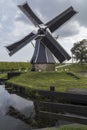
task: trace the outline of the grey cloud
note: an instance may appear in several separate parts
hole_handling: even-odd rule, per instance
[[[71,4],[74,6],[78,13],[75,19],[81,24],[81,26],[87,27],[87,16],[86,18],[87,10],[87,0],[73,0],[75,1],[70,0]]]
[[[61,37],[68,37],[73,36],[78,34],[80,30],[79,29],[80,26],[78,22],[72,20],[68,23],[67,23],[60,28],[56,31],[55,35],[59,35]]]
[[[2,23],[3,29],[1,30],[0,37],[3,38],[7,37],[7,34],[13,30],[13,25],[15,17],[15,13],[17,12],[16,8],[14,4],[11,0],[8,0],[6,3],[6,0],[1,0],[0,3],[0,22]],[[2,18],[5,18],[6,16],[6,20]]]
[[[23,22],[27,24],[31,24],[29,20],[28,20],[26,16],[24,16],[21,12],[19,16],[15,18],[15,21],[19,21]]]

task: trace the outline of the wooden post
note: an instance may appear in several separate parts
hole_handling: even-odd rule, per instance
[[[54,86],[50,86],[50,92],[54,92],[55,91],[55,87]],[[55,99],[53,98],[55,97],[50,94],[50,102],[54,102]]]
[[[51,114],[49,117],[50,121],[50,125],[53,126],[55,126],[55,122],[52,117]],[[50,86],[50,92],[53,92],[55,91],[55,87],[54,86]],[[50,102],[54,102],[55,98],[51,95],[51,93],[50,94]],[[52,111],[52,108],[50,106],[49,109],[50,110]]]
[[[54,86],[50,86],[50,91],[54,91],[53,92],[55,91],[55,87]]]

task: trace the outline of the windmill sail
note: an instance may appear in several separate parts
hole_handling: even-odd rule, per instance
[[[71,57],[69,55],[63,48],[64,47],[60,46],[60,44],[55,40],[51,34],[50,34],[47,30],[46,35],[41,41],[54,55],[61,63],[65,60],[70,60]]]
[[[77,13],[71,6],[70,8],[69,8],[59,15],[47,23],[46,22],[46,26],[51,30],[49,31],[53,32],[57,29],[67,21],[74,15]]]
[[[62,13],[47,23],[45,24],[40,20],[32,10],[28,4],[26,3],[22,5],[20,5],[18,6],[25,15],[30,19],[33,24],[39,28],[37,32],[38,33],[34,33],[32,32],[27,36],[20,41],[17,42],[13,44],[6,47],[9,51],[9,55],[11,56],[12,55],[22,48],[34,39],[36,40],[36,43],[34,53],[32,58],[31,63],[54,63],[54,59],[53,55],[62,63],[63,61],[68,60],[71,58],[69,55],[64,49],[56,40],[52,35],[51,32],[53,32],[57,29],[67,21],[73,16],[77,13],[76,12],[73,8],[74,7],[71,7],[66,10]]]
[[[22,11],[31,21],[35,26],[38,26],[39,24],[43,24],[43,23],[36,15],[31,9],[27,3],[23,4],[25,5],[20,5],[18,6]]]
[[[12,55],[22,48],[26,45],[31,41],[37,37],[37,34],[34,34],[33,32],[31,33],[27,36],[21,40],[15,43],[8,46],[6,46],[6,47],[10,53],[9,52],[10,57]]]

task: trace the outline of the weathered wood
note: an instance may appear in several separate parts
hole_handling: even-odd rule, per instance
[[[45,118],[43,117],[47,118],[45,117],[51,117],[51,119],[65,120],[71,122],[76,123],[83,124],[87,125],[87,118],[79,116],[66,114],[60,114],[48,112],[40,111],[39,114],[41,118]]]
[[[39,101],[38,103],[39,109],[39,113],[42,118],[46,117],[52,119],[50,120],[54,119],[65,120],[71,122],[83,124],[87,125],[87,105],[86,107],[87,103],[87,95],[85,94],[79,94],[66,92],[62,92],[48,91],[39,90],[39,94],[44,97],[47,97],[48,98],[50,102],[43,102]],[[62,102],[63,103],[58,103],[58,101]],[[51,101],[52,98],[52,103]]]
[[[87,89],[86,88],[80,89],[82,88],[69,88],[68,87],[67,92],[77,94],[83,94],[87,95]]]
[[[38,90],[39,94],[45,97],[47,97],[51,98],[52,97],[56,99],[58,98],[63,100],[64,102],[68,102],[78,104],[82,104],[87,105],[87,95],[85,94],[77,94],[65,92],[57,92],[49,91],[39,90],[39,92]]]
[[[57,103],[45,102],[38,102],[38,103],[40,110],[42,110],[57,113],[55,112],[66,113],[75,114],[87,117],[87,106],[76,105],[68,104]]]
[[[13,77],[18,76],[22,73],[20,72],[8,72],[7,75],[8,79],[12,78]]]

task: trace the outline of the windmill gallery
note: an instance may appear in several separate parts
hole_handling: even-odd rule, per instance
[[[55,58],[54,58],[55,56],[60,63],[61,63],[65,61],[66,60],[70,60],[71,57],[69,55],[64,49],[52,35],[53,32],[55,31],[66,22],[73,16],[77,13],[73,8],[74,7],[69,7],[69,8],[59,15],[57,16],[53,19],[45,24],[41,21],[31,9],[28,4],[29,3],[25,3],[22,5],[17,6],[21,9],[21,10],[31,21],[37,28],[38,26],[38,31],[36,32],[34,31],[29,34],[21,40],[13,44],[6,46],[9,52],[10,57],[11,56],[33,40],[35,40],[36,41],[34,53],[31,60],[32,68],[31,70],[40,71],[47,70],[51,71],[55,70]]]

